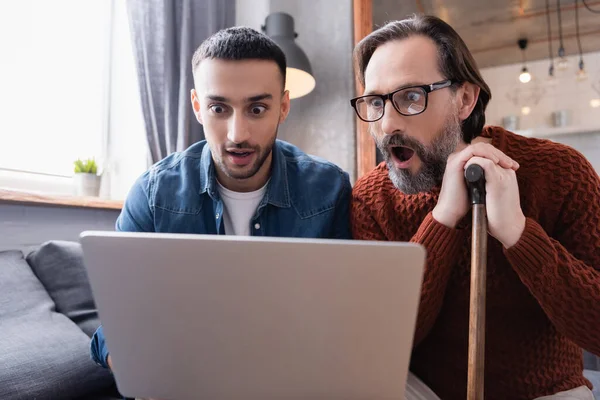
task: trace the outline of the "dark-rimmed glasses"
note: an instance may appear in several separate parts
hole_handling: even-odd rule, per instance
[[[428,102],[428,93],[451,86],[455,82],[449,79],[427,85],[420,85],[404,87],[387,94],[377,94],[361,96],[350,100],[351,105],[354,109],[360,119],[366,122],[375,122],[383,117],[385,108],[385,101],[389,99],[397,112],[405,116],[412,116],[420,114],[426,110]]]

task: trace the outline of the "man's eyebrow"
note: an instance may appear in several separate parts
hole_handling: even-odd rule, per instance
[[[262,100],[271,99],[274,97],[270,94],[268,93],[264,93],[262,94],[261,94],[249,97],[244,100],[246,102],[254,102]],[[227,98],[222,96],[216,95],[212,95],[208,94],[210,95],[206,95],[206,98],[210,100],[227,103],[231,100]]]
[[[263,94],[252,96],[246,99],[247,102],[254,102],[267,99],[272,99],[273,97],[272,95],[267,93],[263,93]]]
[[[419,86],[423,86],[424,84],[420,82],[407,82],[397,86],[392,90],[389,92],[393,92],[402,89],[410,87]],[[370,95],[383,94],[382,93],[369,90],[362,95],[365,96]]]
[[[206,98],[214,101],[223,102],[227,102],[230,101],[226,98],[222,96],[214,95],[206,95]]]

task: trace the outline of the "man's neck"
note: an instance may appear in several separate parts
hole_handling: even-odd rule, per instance
[[[241,193],[246,192],[250,192],[258,190],[266,184],[271,174],[272,156],[272,152],[267,158],[257,173],[251,177],[246,179],[236,179],[228,176],[216,167],[217,178],[222,186],[232,191]]]

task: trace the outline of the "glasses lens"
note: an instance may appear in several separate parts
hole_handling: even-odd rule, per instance
[[[424,112],[426,105],[426,92],[421,88],[409,88],[396,92],[393,97],[393,101],[395,106],[400,113],[406,115],[414,115]]]
[[[356,103],[356,110],[361,119],[368,121],[374,121],[378,119],[383,115],[384,107],[384,101],[380,97],[376,96],[366,96],[358,99]]]

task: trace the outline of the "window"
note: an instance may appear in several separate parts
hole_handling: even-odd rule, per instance
[[[106,79],[109,62],[110,2],[105,0],[23,0],[16,2],[0,2],[0,45],[3,54],[0,66],[0,109],[2,113],[0,120],[0,168],[67,176],[72,175],[72,162],[79,157],[89,157],[102,158],[103,134],[106,109]]]
[[[62,193],[71,192],[71,177],[73,173],[73,162],[78,158],[96,158],[100,170],[112,165],[110,188],[113,193],[108,197],[123,198],[133,181],[146,168],[147,150],[125,2],[120,0],[20,0],[0,3],[0,48],[2,52],[0,60],[0,186]],[[116,176],[119,170],[124,172],[122,177]]]

